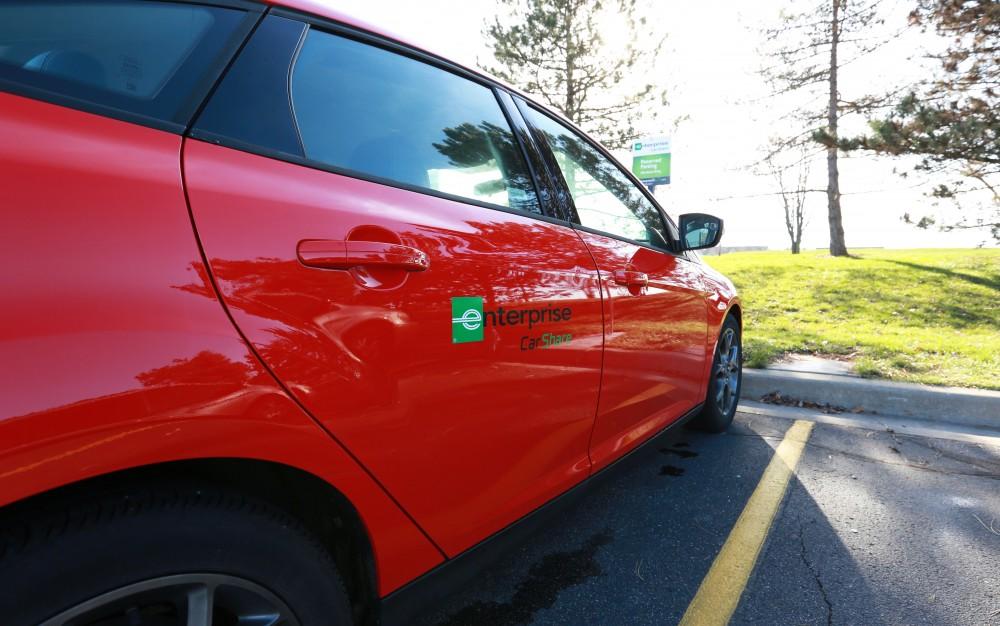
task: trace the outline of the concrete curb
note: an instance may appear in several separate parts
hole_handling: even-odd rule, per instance
[[[822,424],[879,431],[891,431],[899,434],[950,440],[993,446],[1000,450],[1000,429],[987,428],[948,423],[947,422],[867,414],[830,414],[815,410],[741,400],[737,408],[738,413],[751,416],[760,416],[790,420],[805,420]]]
[[[746,368],[743,372],[741,396],[747,400],[758,401],[763,396],[776,392],[784,397],[895,417],[912,418],[1000,430],[1000,392],[950,387],[941,387],[863,379],[845,376]]]

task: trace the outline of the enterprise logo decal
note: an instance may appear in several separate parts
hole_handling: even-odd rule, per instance
[[[485,325],[500,327],[526,325],[529,331],[537,324],[545,324],[555,322],[569,322],[572,316],[572,308],[562,307],[549,303],[543,306],[520,308],[509,308],[499,307],[494,310],[484,311],[483,297],[479,296],[451,297],[452,311],[452,340],[453,344],[483,341]],[[571,339],[571,335],[554,335],[547,333],[540,337],[525,336],[521,338],[521,349],[526,350],[568,343]]]
[[[455,297],[451,298],[452,306],[452,340],[454,344],[483,341],[483,299],[479,297]]]

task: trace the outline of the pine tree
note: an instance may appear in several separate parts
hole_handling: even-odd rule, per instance
[[[993,210],[990,217],[942,225],[945,230],[956,228],[990,228],[994,238],[1000,241],[1000,0],[920,0],[910,16],[910,23],[919,28],[933,28],[950,42],[949,47],[937,57],[940,62],[940,75],[902,98],[888,117],[871,122],[872,134],[866,137],[841,140],[842,149],[862,148],[893,155],[917,155],[923,157],[919,169],[932,171],[952,169],[964,177],[964,181],[936,187],[932,195],[944,198],[955,198],[957,194],[972,190],[992,194]],[[930,218],[922,218],[917,225],[925,227],[935,222]]]
[[[611,148],[624,147],[636,136],[639,117],[647,127],[666,103],[666,92],[647,79],[653,75],[653,66],[665,39],[654,36],[645,19],[637,16],[637,0],[616,0],[606,3],[599,0],[501,0],[500,4],[506,6],[507,14],[486,25],[483,33],[491,42],[496,64],[485,68],[492,74],[542,100]],[[603,34],[616,19],[629,39],[622,48],[607,46]]]

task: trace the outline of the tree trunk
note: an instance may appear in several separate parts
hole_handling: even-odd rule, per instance
[[[835,256],[848,256],[845,242],[840,200],[837,138],[838,140],[838,46],[840,34],[840,5],[843,0],[831,0],[833,4],[833,16],[832,20],[828,120],[828,133],[832,144],[827,149],[828,181],[828,214],[830,233],[830,255]]]
[[[790,201],[782,187],[782,196],[784,207],[786,231],[790,239],[793,254],[797,253],[798,243],[795,227],[793,224],[793,209]],[[782,184],[779,178],[779,184]]]
[[[572,25],[573,17],[571,11],[570,3],[566,3],[564,10],[564,42],[566,51],[565,62],[565,78],[566,84],[565,107],[564,113],[570,121],[576,122],[576,99],[574,75],[575,53],[572,37]]]

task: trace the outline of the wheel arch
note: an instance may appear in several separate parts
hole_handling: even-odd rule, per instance
[[[133,490],[168,489],[172,485],[203,486],[234,492],[277,508],[297,521],[321,543],[333,559],[347,587],[356,624],[377,623],[378,575],[374,546],[361,514],[344,493],[319,476],[299,468],[282,463],[257,459],[220,457],[178,460],[133,467],[91,477],[36,494],[0,508],[0,522],[7,531],[36,515],[62,510],[107,494],[126,494]]]
[[[741,336],[743,332],[743,315],[742,304],[738,297],[734,296],[727,301],[721,300],[718,306],[711,309],[706,337],[705,352],[705,362],[703,374],[703,380],[701,396],[707,393],[713,358],[720,336],[722,326],[730,316],[734,317],[739,325]]]
[[[706,370],[706,377],[711,368],[711,362],[719,341],[722,328],[729,316],[735,318],[739,326],[740,336],[743,332],[742,305],[738,299],[734,298],[729,302],[729,306],[718,316],[717,321],[710,326],[709,338],[707,355],[708,367]]]
[[[743,316],[742,305],[738,300],[734,300],[722,319],[724,321],[729,316],[731,315],[739,322],[741,333],[743,329]]]

